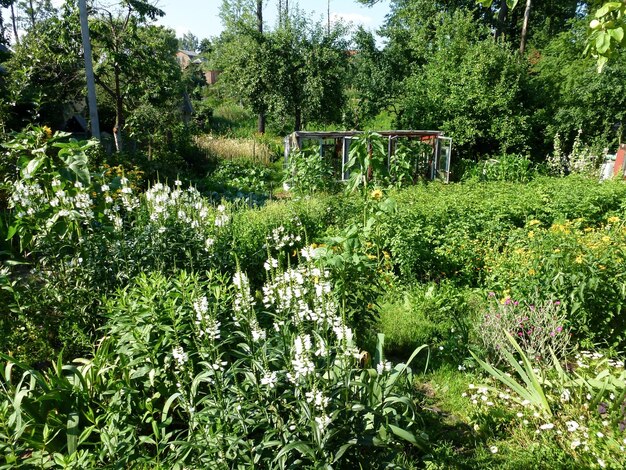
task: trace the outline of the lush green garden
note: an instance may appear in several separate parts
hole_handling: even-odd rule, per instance
[[[358,163],[366,157],[375,168],[378,156],[365,145],[352,146],[352,181],[329,192],[317,191],[321,165],[299,160],[281,177],[276,167],[249,162],[215,160],[209,176],[192,185],[178,181],[146,181],[141,171],[103,164],[96,146],[33,126],[5,142],[4,245],[0,295],[3,307],[0,412],[0,444],[5,467],[272,468],[294,467],[511,468],[553,466],[565,468],[623,467],[625,435],[624,306],[625,184],[582,175],[548,176],[549,169],[502,160],[488,171],[466,163],[464,181],[447,185],[434,182],[405,186],[394,169],[369,177]]]
[[[201,41],[154,24],[164,14],[153,1],[87,2],[102,139],[86,141],[85,80],[78,2],[1,0],[0,5],[0,468],[212,468],[426,468],[431,469],[626,468],[626,315],[626,183],[618,179],[599,182],[599,168],[624,140],[625,107],[624,2],[526,2],[526,12],[515,1],[393,0],[379,35],[338,22],[324,24],[279,0],[276,25],[268,27],[263,0],[221,1],[222,34]],[[393,159],[387,160],[388,143],[369,129],[440,129],[454,140],[452,184],[424,180],[424,141],[398,141]],[[299,129],[365,130],[350,146],[347,182],[339,182],[322,148],[305,148],[293,153],[283,168],[283,136]],[[181,49],[199,58],[186,66],[175,60]],[[216,83],[207,84],[205,73],[221,71]]]

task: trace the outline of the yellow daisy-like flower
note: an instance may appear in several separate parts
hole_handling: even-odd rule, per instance
[[[611,238],[608,236],[603,236],[602,239],[603,242],[607,243],[611,241]]]
[[[620,220],[620,218],[616,216],[611,216],[613,217],[610,217],[606,220],[610,223],[618,223]]]
[[[43,126],[42,129],[45,134],[47,139],[50,139],[52,136],[52,132],[51,128],[47,126]]]
[[[586,227],[585,229],[584,227],[584,232],[590,232],[594,230],[592,227]]]
[[[575,260],[575,261],[577,264],[581,264],[583,261],[583,257],[581,256],[577,256]]]
[[[534,231],[529,231],[528,234],[528,238],[532,238],[530,239],[534,238]]]
[[[534,269],[530,269],[528,272],[528,274],[532,276],[536,274],[536,271]]]
[[[378,200],[382,198],[383,194],[381,190],[380,189],[376,189],[371,192],[371,197],[376,200]]]

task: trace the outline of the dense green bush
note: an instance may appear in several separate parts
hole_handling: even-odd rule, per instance
[[[384,248],[389,251],[401,274],[409,279],[433,280],[448,278],[461,285],[479,285],[484,279],[484,259],[487,252],[500,249],[505,243],[508,232],[517,227],[523,227],[528,220],[537,219],[548,225],[557,220],[581,218],[593,227],[602,223],[606,214],[620,208],[626,191],[626,186],[618,181],[599,184],[593,180],[577,177],[559,179],[539,177],[527,185],[500,182],[494,183],[473,183],[458,185],[439,185],[417,186],[392,194],[397,202],[398,211],[391,217],[381,218]]]
[[[609,216],[605,224],[599,226],[589,225],[586,220],[563,221],[544,226],[539,220],[531,220],[524,229],[520,229],[511,233],[503,250],[498,253],[492,253],[485,262],[489,274],[485,282],[499,292],[508,292],[513,298],[528,299],[535,298],[539,301],[556,300],[567,303],[568,319],[576,339],[581,340],[586,348],[595,345],[622,347],[625,343],[626,321],[622,311],[626,296],[622,278],[626,254],[624,250],[626,239],[621,218],[617,216]]]
[[[525,152],[529,141],[529,113],[523,102],[526,85],[527,65],[504,43],[495,41],[487,31],[472,17],[471,13],[458,10],[454,13],[438,13],[433,20],[439,23],[429,39],[431,49],[425,54],[424,63],[411,68],[412,72],[405,80],[402,96],[399,101],[402,112],[398,119],[399,128],[441,129],[454,139],[457,155],[466,158],[510,152]]]

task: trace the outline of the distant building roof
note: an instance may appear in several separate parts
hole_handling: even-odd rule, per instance
[[[180,50],[178,51],[190,57],[191,58],[195,57],[199,54],[193,51],[185,50]]]

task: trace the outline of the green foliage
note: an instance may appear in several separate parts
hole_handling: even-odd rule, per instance
[[[91,187],[91,176],[89,172],[87,150],[97,144],[93,141],[78,141],[74,139],[64,142],[70,134],[57,132],[53,136],[49,128],[33,127],[13,136],[12,139],[1,145],[7,150],[5,154],[5,169],[10,191],[8,206],[15,211],[6,238],[8,240],[18,233],[22,249],[28,251],[66,238],[76,240],[77,235],[93,215],[90,199],[85,189]]]
[[[604,357],[601,353],[584,351],[575,355],[577,369],[563,368],[556,360],[554,369],[533,370],[523,356],[519,364],[512,355],[511,371],[517,369],[521,381],[502,370],[495,369],[485,363],[481,363],[495,379],[485,386],[469,385],[469,395],[472,405],[471,413],[483,432],[493,432],[497,416],[508,411],[509,422],[503,426],[505,432],[514,433],[517,440],[528,440],[534,445],[560,446],[563,455],[558,459],[564,462],[562,468],[607,466],[617,468],[623,465],[623,454],[620,448],[626,423],[624,412],[624,400],[625,396],[623,362]],[[536,409],[547,405],[551,412],[550,416],[538,413]]]
[[[318,150],[314,148],[308,148],[290,153],[288,164],[285,170],[285,182],[291,190],[299,194],[307,194],[332,190],[336,185],[333,176],[332,166],[320,155]]]
[[[571,220],[581,217],[591,225],[600,224],[611,211],[619,210],[625,187],[617,181],[601,185],[594,181],[582,178],[569,177],[564,179],[536,178],[527,185],[508,183],[468,183],[460,185],[442,185],[416,186],[393,195],[399,208],[393,217],[382,217],[381,230],[382,249],[387,250],[400,273],[408,279],[433,280],[448,278],[460,285],[477,285],[483,282],[486,255],[500,250],[507,241],[502,235],[515,227],[522,227],[528,219],[533,218],[551,223],[565,217]],[[518,299],[522,300],[527,297],[521,294]]]
[[[514,394],[512,399],[520,404],[527,403],[542,413],[545,417],[552,417],[552,411],[546,397],[542,386],[543,378],[539,376],[534,367],[533,363],[519,346],[514,338],[506,331],[505,336],[521,359],[520,363],[514,354],[505,349],[501,350],[506,360],[509,368],[516,371],[521,381],[517,380],[507,373],[497,369],[480,359],[472,353],[472,355],[481,367],[497,380],[511,389]]]
[[[590,32],[587,39],[588,43],[587,48],[597,59],[598,72],[601,72],[608,61],[616,56],[621,46],[625,45],[624,38],[624,34],[626,27],[626,6],[621,2],[616,2],[606,1],[595,11],[594,18],[589,24]]]
[[[241,197],[249,193],[253,193],[260,196],[270,194],[273,174],[271,169],[264,165],[243,161],[231,161],[225,160],[219,162],[217,168],[203,181],[203,185],[210,191],[216,192],[228,198]]]
[[[406,79],[401,104],[404,111],[398,124],[403,128],[440,129],[454,139],[456,155],[466,158],[495,153],[505,153],[525,151],[528,143],[529,115],[522,105],[526,67],[505,45],[485,36],[485,31],[479,28],[468,14],[457,13],[453,15],[438,14],[441,24],[436,30],[432,39],[433,52],[426,57],[426,62]]]
[[[395,357],[407,357],[415,347],[421,344],[427,344],[433,349],[431,354],[436,365],[449,360],[461,364],[468,355],[467,347],[473,339],[472,335],[473,325],[477,319],[475,301],[469,291],[459,289],[447,282],[438,284],[432,283],[423,285],[419,284],[411,287],[402,286],[388,292],[380,302],[380,330],[386,335],[386,353]]]
[[[532,93],[530,97],[537,109],[533,125],[541,139],[533,144],[536,154],[542,145],[547,150],[557,132],[562,142],[563,151],[567,154],[574,145],[576,137],[582,140],[581,144],[594,145],[601,153],[602,148],[608,146],[613,154],[615,144],[624,138],[624,126],[619,124],[625,122],[624,66],[626,55],[622,53],[616,56],[601,74],[597,73],[593,59],[589,57],[581,59],[586,25],[584,20],[572,22],[570,30],[553,37],[541,51],[532,69],[537,73],[532,75],[531,86]]]
[[[527,183],[536,175],[533,170],[532,163],[528,158],[520,155],[503,155],[497,158],[481,161],[465,169],[462,176],[463,180],[495,181]]]
[[[319,123],[340,122],[344,100],[344,85],[345,43],[342,29],[336,26],[328,34],[320,24],[316,24],[296,12],[275,30],[261,34],[246,21],[236,23],[224,32],[220,47],[220,66],[223,71],[221,77],[229,94],[243,101],[256,113],[269,113],[283,132],[289,129],[299,130],[307,123]]]
[[[380,135],[372,132],[366,132],[355,139],[351,141],[348,161],[346,165],[346,169],[349,173],[349,180],[345,191],[353,192],[358,190],[365,195],[371,182],[375,178],[380,179],[384,179],[388,172],[387,163],[387,153],[383,139]]]
[[[621,279],[621,267],[624,257],[622,246],[624,242],[621,217],[611,215],[604,223],[596,225],[581,219],[567,220],[544,225],[538,220],[529,222],[526,228],[512,232],[506,245],[500,253],[496,254],[486,264],[489,272],[488,283],[501,291],[510,288],[510,295],[515,298],[528,299],[535,292],[540,292],[543,300],[557,299],[566,303],[569,311],[568,318],[575,336],[587,345],[598,344],[615,347],[624,343],[622,305],[626,298]]]

